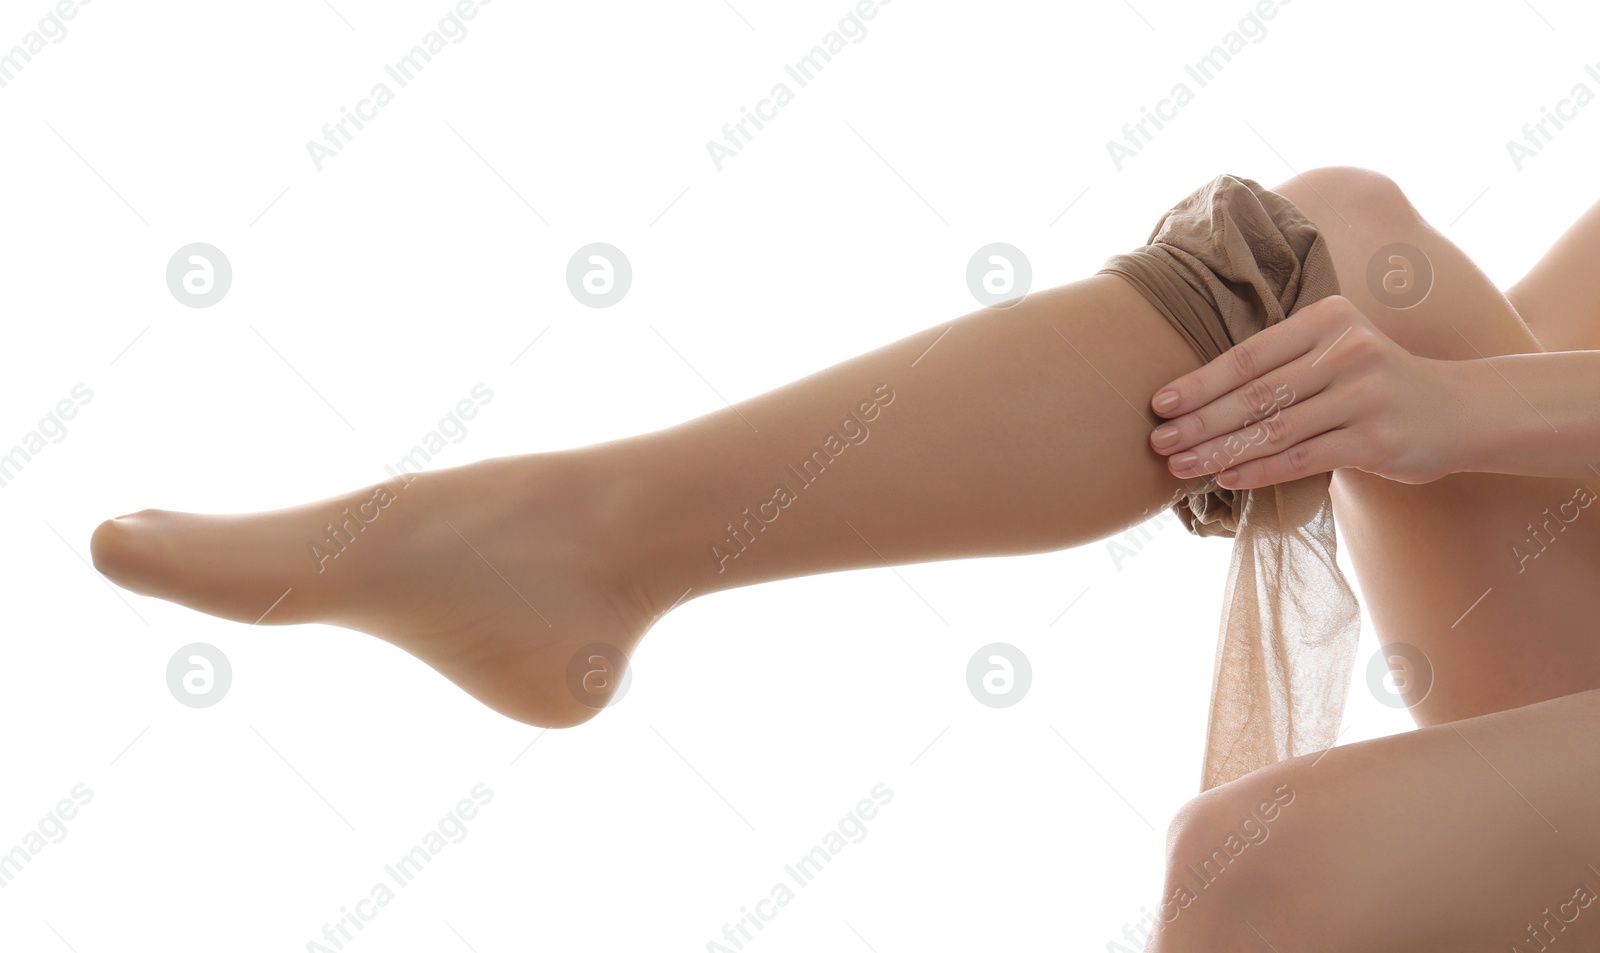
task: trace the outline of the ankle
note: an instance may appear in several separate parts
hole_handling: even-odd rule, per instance
[[[610,446],[604,450],[585,448],[563,453],[569,497],[587,528],[586,534],[599,571],[606,576],[616,591],[628,593],[653,622],[673,608],[707,592],[690,568],[695,549],[687,540],[684,499],[674,497],[665,481],[653,476],[638,452]]]

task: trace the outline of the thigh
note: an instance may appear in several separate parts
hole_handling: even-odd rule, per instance
[[[1600,691],[1591,691],[1517,709],[1349,745],[1273,765],[1204,794],[1191,805],[1171,842],[1167,893],[1187,884],[1194,897],[1184,909],[1172,905],[1151,949],[1171,953],[1213,949],[1231,935],[1253,941],[1244,924],[1277,950],[1415,953],[1420,950],[1487,951],[1594,948],[1600,938],[1600,812],[1594,797],[1600,778],[1593,725],[1600,719]],[[1254,842],[1204,869],[1208,857],[1249,817],[1258,818]],[[1264,818],[1259,805],[1273,791],[1278,805]]]
[[[1433,689],[1412,711],[1419,724],[1436,724],[1600,686],[1600,644],[1592,636],[1600,595],[1593,583],[1600,570],[1600,520],[1557,525],[1551,543],[1538,530],[1578,486],[1574,481],[1481,473],[1457,474],[1426,485],[1404,485],[1349,469],[1336,472],[1332,486],[1336,516],[1371,618],[1383,643],[1410,643],[1433,663]],[[1542,350],[1539,342],[1496,286],[1463,252],[1420,217],[1394,182],[1366,170],[1336,168],[1312,170],[1276,188],[1316,222],[1331,247],[1343,293],[1399,344],[1417,355],[1449,361]]]
[[[1507,297],[1547,350],[1600,349],[1600,269],[1594,266],[1600,255],[1600,202],[1596,202],[1574,223],[1520,281],[1506,292]]]

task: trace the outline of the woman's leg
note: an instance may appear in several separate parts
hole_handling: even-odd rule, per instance
[[[103,523],[91,541],[96,567],[127,588],[245,623],[329,622],[378,635],[417,655],[489,705],[514,718],[548,726],[582,722],[611,694],[604,677],[581,698],[571,687],[574,663],[629,654],[652,622],[677,603],[722,589],[808,574],[891,564],[1062,549],[1111,534],[1156,512],[1184,485],[1149,447],[1149,399],[1157,386],[1200,365],[1198,357],[1158,313],[1120,277],[1096,276],[929,329],[733,406],[665,430],[569,451],[504,458],[419,475],[290,509],[232,517],[147,511]]]
[[[1592,581],[1600,568],[1600,528],[1578,521],[1564,528],[1524,574],[1511,552],[1546,507],[1571,497],[1568,481],[1463,473],[1423,486],[1396,484],[1354,470],[1340,470],[1333,483],[1336,515],[1381,642],[1407,642],[1425,650],[1435,673],[1426,698],[1411,711],[1424,729],[1282,762],[1205,793],[1182,810],[1170,829],[1168,874],[1151,951],[1161,953],[1240,948],[1290,950],[1506,950],[1583,949],[1600,936],[1600,825],[1594,794],[1600,778],[1592,727],[1600,712],[1600,649],[1592,630],[1600,600]],[[1518,314],[1469,259],[1422,219],[1393,182],[1363,169],[1315,169],[1277,188],[1316,221],[1329,241],[1344,292],[1383,330],[1413,353],[1448,361],[1542,349]],[[1418,287],[1382,281],[1388,273],[1432,275],[1427,295],[1416,301]]]
[[[1168,871],[1148,953],[1209,953],[1214,950],[1411,952],[1448,949],[1460,953],[1594,949],[1600,934],[1600,807],[1600,765],[1593,727],[1600,718],[1599,689],[1507,711],[1344,746],[1269,766],[1205,793],[1182,812],[1170,827]]]
[[[1600,519],[1584,516],[1571,523],[1547,518],[1573,497],[1577,481],[1467,472],[1422,485],[1399,484],[1349,468],[1335,472],[1332,487],[1336,518],[1371,617],[1383,644],[1408,643],[1425,653],[1433,669],[1432,689],[1412,711],[1419,724],[1436,724],[1600,687],[1600,642],[1593,637],[1593,620],[1600,616]],[[1366,169],[1314,169],[1275,188],[1316,222],[1330,245],[1343,292],[1383,331],[1413,354],[1447,361],[1543,350],[1509,302],[1466,255],[1422,218],[1395,183]],[[1521,400],[1508,386],[1503,399]]]
[[[1546,350],[1577,350],[1600,349],[1600,268],[1595,267],[1600,258],[1600,202],[1596,202],[1574,223],[1520,281],[1506,292],[1507,297]]]

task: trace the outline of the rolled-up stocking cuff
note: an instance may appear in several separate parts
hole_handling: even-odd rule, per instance
[[[1233,537],[1234,545],[1224,596],[1201,786],[1204,791],[1265,765],[1332,746],[1337,736],[1359,633],[1359,606],[1337,563],[1329,473],[1256,490],[1228,491],[1211,480],[1172,504],[1175,512],[1195,535]],[[1249,179],[1222,174],[1189,195],[1161,217],[1145,246],[1111,258],[1101,271],[1126,278],[1208,362],[1245,338],[1294,314],[1303,306],[1339,291],[1333,260],[1318,229],[1291,201]],[[1274,407],[1259,408],[1263,418],[1294,402],[1292,393]]]

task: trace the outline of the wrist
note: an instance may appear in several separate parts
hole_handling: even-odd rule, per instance
[[[1486,359],[1438,360],[1433,362],[1442,380],[1445,405],[1441,419],[1449,423],[1444,440],[1449,472],[1495,472],[1508,447],[1504,401],[1489,399],[1488,395],[1505,396],[1503,382],[1498,390],[1493,386],[1497,381],[1495,370]]]

